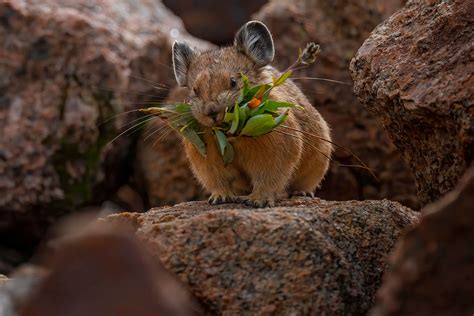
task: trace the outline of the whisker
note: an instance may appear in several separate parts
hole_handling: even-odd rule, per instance
[[[132,110],[117,114],[112,116],[104,121],[98,124],[100,125],[97,126],[100,126],[110,121],[111,120],[120,116],[126,115],[131,113],[134,112],[140,111],[140,109],[135,109],[133,110]]]
[[[326,93],[322,92],[314,91],[306,89],[298,88],[305,93],[315,94],[319,95],[323,95]]]
[[[163,96],[158,95],[154,95],[150,94],[141,93],[133,91],[125,91],[117,89],[113,89],[104,87],[95,87],[101,90],[112,92],[120,93],[131,94],[139,96],[145,96],[157,98]]]
[[[375,174],[374,175],[374,170],[367,166],[363,161],[350,151],[353,156],[362,164],[360,165],[355,165],[343,164],[335,160],[323,153],[313,144],[308,141],[302,137],[298,137],[298,136],[290,133],[286,133],[280,130],[276,129],[274,131],[279,133],[282,134],[297,138],[298,139],[302,140],[305,144],[310,146],[324,156],[329,160],[334,162],[337,165],[341,167],[354,167],[363,169],[369,172],[374,178],[377,182],[379,181]],[[333,142],[323,138],[316,135],[312,135],[312,136],[320,138],[320,139],[331,143],[340,148],[347,150],[347,149]],[[296,129],[292,129],[298,132],[302,132],[300,133],[304,134],[304,132]],[[282,125],[281,125],[281,127],[286,127]]]
[[[290,127],[286,125],[281,125],[281,127],[298,132],[299,132],[306,135],[317,138],[321,140],[329,143],[347,152],[352,156],[363,166],[369,170],[369,171],[374,178],[378,181],[378,179],[372,171],[374,171],[364,163],[361,158],[358,157],[353,151],[330,140],[326,139],[323,137],[304,131],[294,128]]]
[[[332,158],[324,153],[318,148],[313,144],[312,144],[302,137],[297,136],[299,135],[290,134],[292,133],[287,133],[277,129],[273,130],[278,133],[296,138],[302,140],[306,144],[310,146],[317,151],[322,155],[328,159],[330,161],[334,161]]]
[[[153,143],[152,148],[155,147],[156,144],[160,142],[159,141],[170,134],[172,131],[173,133],[173,129],[170,129],[164,133]]]
[[[169,123],[163,120],[163,125],[159,127],[154,131],[147,135],[144,140],[145,142],[150,136],[155,134],[159,131],[163,130],[167,128],[172,128],[169,124]],[[183,117],[186,117],[183,115],[189,114],[187,113],[183,114],[181,114],[173,116],[168,119],[171,123],[177,122],[179,120]]]
[[[155,116],[144,121],[138,123],[134,125],[126,130],[122,132],[117,136],[109,142],[107,143],[106,147],[113,143],[115,141],[119,138],[125,134],[129,131],[140,126],[142,124],[144,124],[154,119],[155,119]]]
[[[131,77],[148,82],[153,84],[154,85],[161,86],[159,87],[170,89],[170,87],[166,85],[149,79],[135,75],[131,74],[130,77]]]
[[[148,115],[143,116],[135,119],[129,122],[128,122],[120,127],[119,126],[119,130],[124,128],[125,127],[138,121],[141,120],[148,118],[155,115],[151,114],[148,114]]]
[[[315,77],[292,77],[291,80],[315,80],[331,82],[333,83],[337,83],[345,85],[352,86],[352,84],[336,80],[323,78]]]
[[[305,65],[291,69],[293,71],[295,71],[307,68],[311,65]]]

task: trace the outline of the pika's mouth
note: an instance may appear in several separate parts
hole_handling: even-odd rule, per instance
[[[221,111],[216,113],[211,113],[207,115],[202,115],[201,117],[197,118],[200,123],[204,126],[209,127],[216,127],[220,125],[223,122],[225,114],[225,111]]]

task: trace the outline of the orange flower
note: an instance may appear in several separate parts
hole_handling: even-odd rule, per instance
[[[249,107],[253,109],[254,108],[258,107],[261,103],[261,99],[258,99],[254,97],[255,98],[252,98],[250,102],[248,104]]]

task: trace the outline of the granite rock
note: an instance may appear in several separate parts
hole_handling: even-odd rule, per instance
[[[359,50],[351,65],[352,75],[355,82],[355,91],[362,103],[379,118],[416,178],[419,200],[423,205],[435,201],[453,188],[474,158],[474,79],[472,75],[474,64],[473,60],[474,44],[474,3],[470,1],[438,1],[412,0],[407,3],[405,7],[376,28]]]
[[[330,202],[318,199],[300,198],[281,201],[275,208],[255,210],[236,204],[210,206],[204,202],[191,202],[151,210],[145,213],[125,213],[108,216],[107,222],[127,224],[135,230],[138,237],[163,264],[167,270],[175,274],[187,286],[202,305],[207,314],[279,314],[283,315],[302,314],[354,315],[365,313],[372,304],[375,291],[380,285],[382,273],[386,266],[386,257],[403,229],[417,222],[417,213],[395,202],[386,201],[366,201]]]

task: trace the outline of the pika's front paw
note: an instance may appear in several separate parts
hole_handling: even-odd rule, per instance
[[[208,200],[209,204],[214,205],[216,205],[228,203],[235,203],[240,201],[238,197],[226,194],[224,194],[212,193]]]
[[[261,208],[272,207],[276,204],[274,198],[264,197],[254,197],[250,196],[248,197],[244,197],[240,198],[241,202],[247,206],[257,208]]]
[[[292,193],[291,191],[290,197],[309,197],[313,198],[315,197],[314,192],[297,191],[293,191]]]

